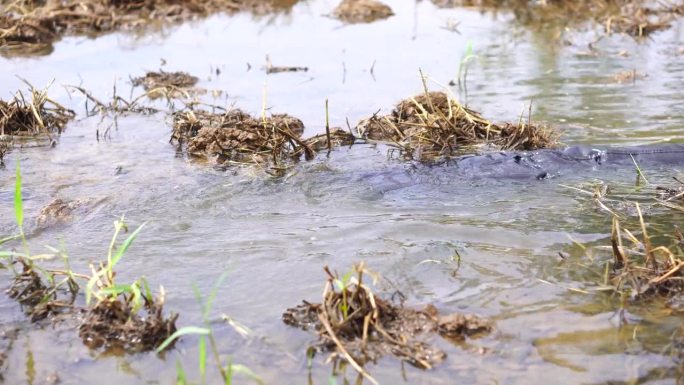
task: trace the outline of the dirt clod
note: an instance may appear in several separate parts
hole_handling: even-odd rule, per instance
[[[395,14],[390,7],[376,0],[344,0],[332,11],[332,16],[346,23],[369,23],[378,20],[387,18]]]

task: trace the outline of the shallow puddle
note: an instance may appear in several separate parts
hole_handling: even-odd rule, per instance
[[[314,337],[281,322],[282,311],[305,300],[320,301],[323,265],[345,273],[360,259],[382,276],[377,293],[403,292],[409,305],[434,304],[442,313],[471,313],[494,320],[497,331],[484,338],[453,344],[437,339],[433,342],[448,355],[444,363],[428,373],[387,358],[367,368],[380,383],[440,384],[463,383],[669,383],[681,375],[666,348],[682,319],[658,306],[630,307],[628,326],[620,329],[619,300],[604,294],[581,294],[596,283],[595,271],[572,265],[587,260],[570,239],[593,246],[609,245],[611,219],[588,199],[566,188],[600,180],[622,192],[637,193],[634,167],[590,167],[542,181],[465,177],[448,166],[419,167],[389,159],[387,145],[362,144],[338,149],[296,166],[282,179],[267,179],[255,172],[213,169],[210,164],[190,161],[170,143],[171,118],[163,114],[86,118],[84,96],[68,92],[61,85],[81,85],[105,101],[116,93],[130,97],[130,77],[144,76],[147,71],[184,71],[200,78],[196,86],[223,92],[199,96],[206,104],[233,105],[259,117],[264,103],[268,113],[287,113],[305,122],[305,137],[325,132],[325,99],[329,100],[331,126],[345,128],[377,112],[388,113],[399,100],[422,91],[419,69],[429,76],[432,91],[455,80],[469,44],[477,58],[469,62],[466,103],[496,121],[517,121],[532,100],[532,119],[560,128],[564,144],[631,145],[684,141],[684,22],[641,42],[616,35],[587,46],[599,36],[593,31],[568,31],[561,45],[545,32],[517,26],[512,15],[503,12],[496,15],[469,8],[441,9],[426,1],[386,1],[396,15],[370,24],[345,25],[329,16],[337,4],[334,0],[301,1],[289,12],[267,15],[215,16],[138,35],[115,33],[94,38],[68,37],[58,41],[49,56],[0,58],[0,80],[4,100],[25,86],[17,75],[40,88],[54,79],[50,95],[78,114],[53,147],[16,148],[5,157],[6,169],[0,170],[0,235],[14,234],[13,210],[14,166],[21,160],[28,234],[34,249],[63,243],[76,270],[86,270],[88,262],[105,258],[113,222],[123,214],[132,227],[148,222],[119,269],[122,281],[144,275],[153,287],[165,286],[167,307],[180,313],[178,327],[201,324],[201,312],[192,290],[193,283],[206,294],[224,270],[229,272],[215,299],[212,319],[221,354],[248,366],[269,384],[328,384],[331,368],[318,356],[309,374],[305,352]],[[29,325],[16,302],[0,295],[0,382],[46,384],[57,374],[61,384],[175,383],[177,357],[191,378],[198,378],[196,338],[186,336],[164,359],[151,354],[115,356],[88,350],[68,325]],[[40,210],[57,198],[91,202],[74,212],[70,221],[43,228],[34,225]],[[671,176],[682,175],[684,162],[643,169],[651,183],[671,185]],[[275,66],[308,67],[307,72],[266,73],[267,55]],[[252,329],[245,338],[221,320],[222,312]],[[657,220],[663,230],[684,220],[682,213],[672,212]],[[632,69],[647,76],[620,83],[614,76]],[[599,250],[593,258],[609,260],[610,250]],[[465,103],[465,92],[454,85],[451,89]],[[346,375],[352,382],[357,374],[349,367]],[[457,22],[457,32],[444,28]]]

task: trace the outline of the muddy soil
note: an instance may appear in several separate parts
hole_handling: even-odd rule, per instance
[[[390,17],[395,14],[390,7],[383,3],[377,0],[344,0],[332,11],[332,16],[346,23],[369,23],[378,20],[385,19]]]

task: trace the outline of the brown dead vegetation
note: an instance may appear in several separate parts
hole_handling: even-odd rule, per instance
[[[0,53],[7,54],[38,52],[44,50],[64,35],[95,35],[116,30],[127,30],[136,29],[154,23],[176,23],[220,12],[231,13],[245,11],[260,15],[291,9],[298,0],[213,0],[207,1],[191,0],[185,1],[165,0],[48,0],[37,2],[26,0],[19,0],[12,2],[6,1],[2,3],[4,9],[0,21]]]
[[[164,97],[168,99],[182,97],[187,98],[192,94],[197,93],[197,90],[193,88],[197,83],[199,79],[195,76],[189,74],[185,72],[166,72],[162,70],[158,72],[147,72],[145,76],[133,78],[131,80],[133,86],[142,86],[147,93],[147,97],[154,98]]]
[[[565,27],[581,27],[588,22],[602,26],[606,34],[617,33],[623,33],[638,38],[646,37],[655,32],[669,28],[675,17],[684,14],[684,5],[679,1],[647,2],[640,0],[581,0],[577,1],[561,0],[552,0],[536,1],[532,6],[528,0],[430,0],[439,7],[455,7],[459,6],[476,7],[486,10],[507,10],[512,11],[518,22],[540,29],[550,26],[560,27],[552,35],[560,34]]]
[[[205,111],[182,111],[174,114],[174,126],[171,141],[186,146],[188,154],[201,157],[214,157],[218,164],[254,164],[269,166],[273,169],[281,169],[291,162],[298,160],[303,153],[310,160],[314,155],[313,150],[300,138],[305,128],[301,120],[286,114],[275,114],[269,117],[255,118],[237,108],[223,113],[216,114]]]
[[[43,90],[38,90],[30,86],[31,100],[28,100],[22,92],[18,90],[13,99],[8,102],[0,99],[0,136],[9,135],[29,136],[42,135],[48,136],[52,133],[61,133],[67,122],[75,117],[75,113],[59,104],[48,97],[47,92],[47,88]]]
[[[506,123],[497,125],[482,117],[479,113],[464,106],[443,92],[427,92],[399,102],[391,114],[383,116],[375,115],[358,123],[356,129],[358,136],[369,140],[391,141],[400,149],[401,155],[405,158],[431,162],[459,155],[470,146],[488,144],[503,150],[532,150],[553,147],[557,144],[557,134],[547,127],[523,123],[522,119],[518,124]]]
[[[364,273],[373,276],[362,263],[355,266],[353,272],[341,278],[334,274],[326,267],[327,280],[323,293],[323,303],[315,304],[304,301],[302,305],[288,309],[283,315],[283,320],[286,324],[315,332],[319,339],[312,345],[317,351],[332,352],[332,357],[344,359],[360,373],[374,383],[373,378],[362,366],[369,362],[375,362],[382,357],[390,354],[421,369],[430,369],[444,360],[447,353],[421,340],[431,334],[438,333],[446,338],[458,340],[491,332],[492,328],[491,324],[475,316],[454,314],[441,317],[433,306],[429,306],[422,310],[413,310],[377,297],[364,281]]]
[[[51,315],[58,314],[66,310],[71,310],[78,291],[78,286],[71,276],[67,276],[61,284],[57,284],[54,279],[56,273],[44,271],[42,274],[38,269],[35,264],[23,257],[19,257],[10,262],[11,266],[20,265],[20,270],[16,274],[7,292],[8,296],[18,302],[33,323],[44,319]],[[52,274],[52,279],[43,279],[44,274]],[[66,285],[66,289],[61,288],[62,284]],[[63,298],[65,293],[67,297]]]
[[[332,16],[346,23],[369,23],[378,20],[385,19],[395,14],[390,7],[377,0],[344,0],[332,11]]]
[[[680,231],[675,227],[675,236],[678,240],[677,244],[670,247],[663,245],[657,246],[653,244],[641,212],[639,204],[635,203],[640,225],[641,239],[637,238],[633,233],[626,229],[622,228],[618,219],[614,217],[611,240],[611,244],[613,255],[613,266],[611,278],[611,283],[616,291],[627,293],[631,299],[638,299],[654,295],[661,295],[669,298],[680,294],[684,289],[684,253],[682,253],[682,236]],[[628,248],[625,243],[632,244]]]

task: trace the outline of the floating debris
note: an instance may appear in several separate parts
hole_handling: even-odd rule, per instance
[[[385,19],[395,14],[390,7],[376,0],[344,0],[332,11],[332,16],[346,23],[369,23],[378,20]]]
[[[45,135],[50,136],[51,132],[61,134],[67,122],[75,117],[75,113],[49,98],[47,94],[47,88],[42,90],[38,90],[30,86],[31,100],[29,101],[20,90],[17,92],[12,100],[8,102],[0,99],[0,137],[7,135],[18,136],[28,136]]]
[[[286,72],[307,72],[309,67],[291,66],[274,66],[271,61],[269,56],[267,54],[266,59],[266,64],[265,69],[267,74],[272,74]]]
[[[277,169],[297,160],[304,154],[308,160],[314,157],[314,151],[300,138],[305,128],[301,120],[286,114],[275,114],[269,117],[255,118],[238,109],[217,114],[204,111],[182,111],[174,114],[174,127],[171,140],[186,146],[188,154],[195,156],[215,158],[218,164],[251,164],[268,165]]]
[[[154,98],[165,97],[166,99],[179,98],[188,98],[193,94],[204,91],[193,88],[198,82],[198,78],[185,72],[166,72],[161,70],[158,72],[147,72],[145,76],[130,79],[134,86],[142,86],[147,93],[147,97]]]
[[[294,308],[287,309],[283,316],[283,321],[289,325],[316,332],[318,339],[312,346],[318,351],[332,352],[334,358],[342,358],[373,383],[374,381],[363,365],[390,354],[421,369],[430,369],[444,360],[446,356],[445,352],[424,342],[421,338],[436,333],[450,339],[462,340],[466,337],[481,335],[492,332],[492,324],[475,316],[454,314],[441,317],[433,306],[429,306],[422,310],[413,310],[377,297],[364,282],[364,273],[373,276],[362,263],[355,266],[353,271],[341,278],[331,272],[327,267],[324,269],[328,277],[323,294],[323,304],[314,304],[306,301]]]
[[[517,124],[507,123],[497,125],[482,117],[479,113],[464,106],[443,92],[427,92],[399,102],[391,114],[384,116],[375,115],[358,123],[356,127],[357,135],[365,139],[390,141],[397,145],[405,158],[427,161],[435,161],[462,154],[469,146],[485,144],[494,145],[501,150],[532,150],[557,146],[557,134],[549,128],[537,125],[525,124],[522,120]]]

